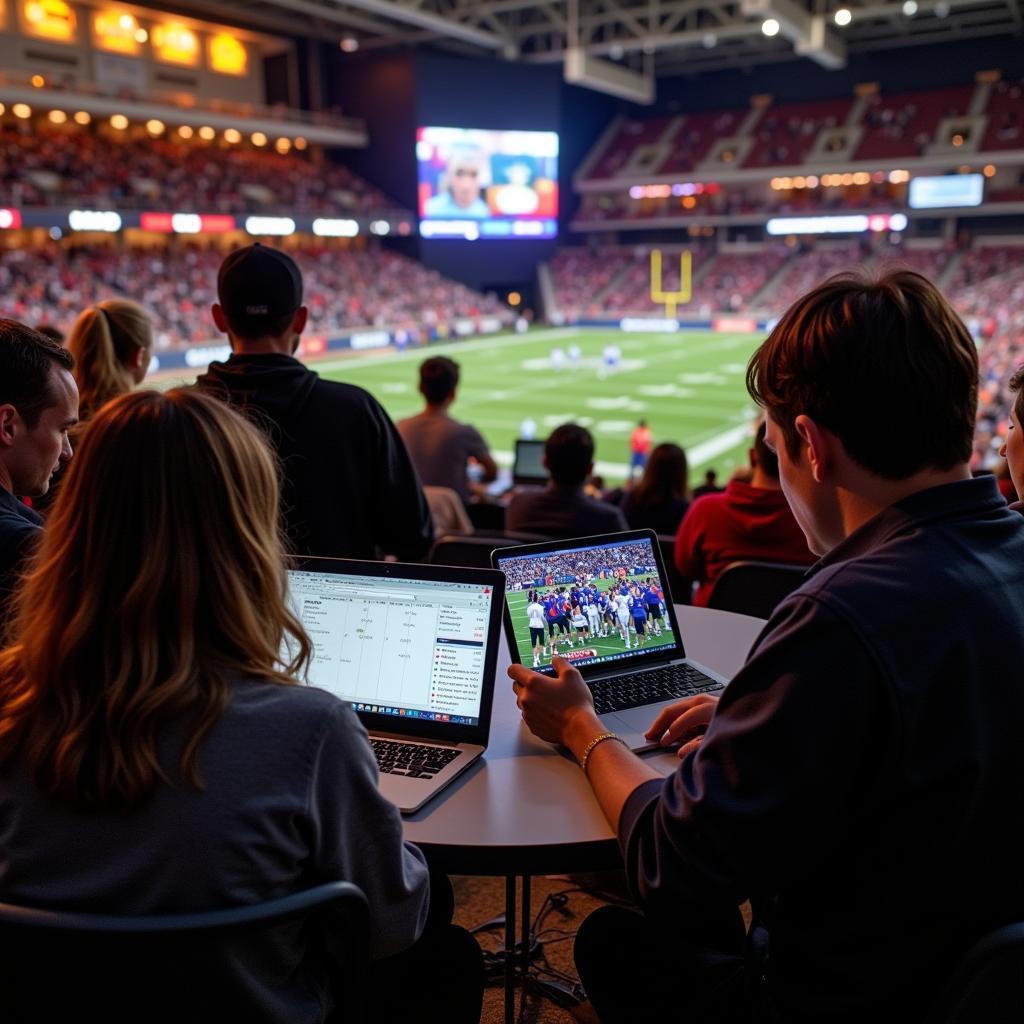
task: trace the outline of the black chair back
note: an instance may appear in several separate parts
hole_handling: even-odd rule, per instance
[[[1018,1024],[1024,1020],[1024,921],[1002,927],[983,937],[969,952],[953,973],[926,1019],[928,1024]]]
[[[467,513],[476,531],[489,534],[500,533],[504,530],[505,525],[506,507],[498,502],[473,502],[467,505]]]
[[[338,881],[262,903],[211,912],[129,917],[41,910],[0,903],[0,1013],[6,1024],[37,1024],[41,1021],[168,1024],[220,1024],[233,1020],[271,1024],[288,1024],[295,1012],[284,993],[304,990],[315,1006],[320,986],[330,986],[338,1019],[347,1023],[366,1019],[365,987],[369,960],[369,919],[365,896],[356,885]],[[282,994],[279,1000],[258,998],[259,991]]]
[[[540,535],[507,532],[500,534],[489,535],[475,534],[470,536],[446,535],[436,540],[428,556],[428,561],[432,564],[476,568],[491,568],[490,556],[493,549],[548,539]]]
[[[767,619],[782,600],[799,587],[805,577],[807,567],[789,564],[753,561],[741,561],[729,564],[716,579],[708,601],[709,607]]]

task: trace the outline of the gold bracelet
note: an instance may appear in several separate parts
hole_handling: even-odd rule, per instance
[[[580,763],[581,768],[586,776],[588,761],[593,751],[598,745],[607,740],[615,740],[625,745],[625,741],[614,732],[604,732],[595,737],[588,743],[584,749]]]

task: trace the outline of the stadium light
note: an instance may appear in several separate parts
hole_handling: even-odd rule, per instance
[[[194,136],[194,131],[191,126],[185,125],[179,126],[178,132],[179,136],[184,139],[190,139]]]
[[[78,210],[71,210],[68,216],[69,225],[72,230],[114,233],[120,230],[122,225],[121,215],[114,211]]]
[[[834,20],[837,26],[844,27],[849,25],[852,20],[852,13],[848,8],[842,7],[835,11],[834,16]]]
[[[296,229],[295,220],[285,217],[250,216],[245,220],[245,229],[248,234],[259,236],[287,236],[293,234]]]
[[[341,50],[346,53],[355,53],[359,48],[359,40],[353,36],[349,35],[341,38],[339,45]]]
[[[216,136],[216,131],[211,126],[205,125],[207,126],[201,126],[198,130],[199,137],[206,141],[212,141]]]
[[[127,129],[129,125],[129,119],[124,114],[115,114],[110,117],[109,122],[112,128],[119,131]]]
[[[67,115],[63,110],[50,110],[48,117],[49,121],[54,124],[64,124],[68,120]]]
[[[161,135],[165,130],[165,126],[163,122],[154,118],[147,121],[146,126],[147,129],[152,135],[157,136]]]
[[[316,218],[312,224],[312,232],[319,237],[356,237],[359,232],[359,226],[356,220],[346,219]]]
[[[301,151],[306,149],[308,145],[307,140],[302,137],[297,137],[294,141],[294,145],[296,149]]]
[[[275,145],[275,149],[281,154],[286,154],[291,150],[292,146],[291,140],[285,137],[277,138]]]
[[[32,114],[32,109],[28,104],[22,103],[17,103],[12,106],[12,112],[15,117],[22,119],[29,119]]]
[[[34,74],[31,78],[31,83],[34,88],[43,88],[46,84],[45,77],[39,74]]]
[[[4,104],[0,101],[0,115],[4,114],[6,112],[6,108]]]
[[[390,224],[384,220],[375,220],[370,223],[369,228],[372,233],[379,236],[387,236],[390,232]]]
[[[0,229],[6,230],[9,229],[16,229],[21,227],[22,221],[20,210],[8,208],[2,208],[0,211]]]
[[[780,25],[779,21],[773,18],[768,18],[763,21],[761,28],[764,35],[768,37],[774,37],[780,32]]]
[[[266,145],[268,140],[266,135],[262,132],[256,131],[250,137],[252,144],[257,147],[262,147]]]
[[[91,115],[86,111],[77,111],[74,115],[74,121],[81,126],[85,126],[91,123]]]
[[[905,0],[902,6],[902,12],[907,17],[912,17],[918,13],[918,5],[917,0]]]
[[[234,128],[229,128],[224,131],[224,140],[230,144],[235,144],[240,142],[242,138],[241,132]]]
[[[202,228],[202,221],[200,216],[196,214],[180,213],[174,213],[171,218],[171,225],[174,232],[180,234],[197,234],[201,232]]]

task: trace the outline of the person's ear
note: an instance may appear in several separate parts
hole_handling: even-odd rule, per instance
[[[309,312],[307,306],[301,306],[295,313],[292,323],[292,329],[295,334],[301,334],[307,325]]]
[[[834,457],[831,437],[824,429],[808,416],[801,414],[794,419],[794,427],[800,439],[803,455],[807,458],[815,483],[822,483],[831,468]]]
[[[11,447],[17,439],[19,418],[16,408],[10,403],[0,404],[0,447]]]
[[[214,323],[218,330],[223,333],[228,333],[229,329],[226,316],[222,307],[219,303],[214,303],[211,308],[211,312]]]
[[[748,462],[751,468],[752,469],[756,469],[758,465],[758,460],[756,448],[752,447],[748,450]]]

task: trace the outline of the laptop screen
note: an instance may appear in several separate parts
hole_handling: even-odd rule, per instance
[[[661,581],[651,538],[635,535],[618,542],[612,539],[594,545],[582,540],[571,547],[553,540],[548,548],[534,544],[527,553],[507,556],[495,552],[495,565],[505,573],[507,608],[520,663],[552,675],[551,659],[554,653],[580,666],[632,660],[654,654],[671,657],[683,654],[683,648]]]
[[[479,726],[495,589],[491,586],[473,583],[289,569],[289,600],[315,647],[308,672],[308,682],[350,702],[357,712],[463,726]]]
[[[544,441],[518,439],[515,443],[515,456],[512,474],[514,483],[544,483],[549,477],[548,471],[543,463],[544,451]]]

